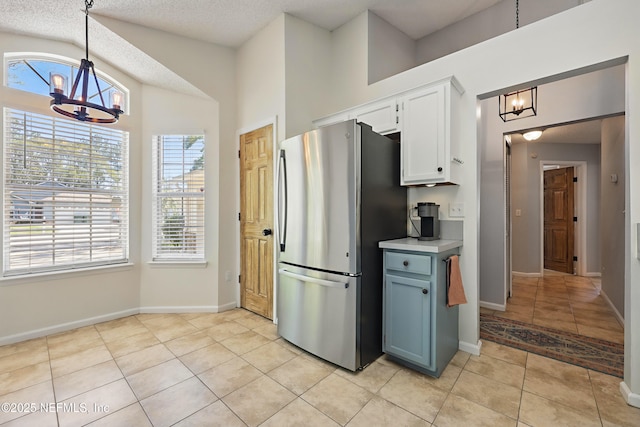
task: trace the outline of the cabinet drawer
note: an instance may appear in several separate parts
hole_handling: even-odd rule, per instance
[[[422,255],[394,252],[390,252],[386,251],[386,269],[425,275],[431,275],[431,256],[427,255]]]

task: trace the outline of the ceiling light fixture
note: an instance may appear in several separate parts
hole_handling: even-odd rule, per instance
[[[85,0],[85,59],[82,59],[69,96],[64,93],[67,86],[67,79],[63,74],[50,73],[50,94],[52,98],[50,105],[51,109],[62,115],[82,121],[97,123],[108,124],[117,122],[122,111],[121,107],[124,96],[120,91],[114,89],[110,92],[111,108],[105,106],[102,89],[101,91],[93,64],[89,59],[88,27],[89,9],[93,6],[94,0]],[[88,93],[91,75],[101,104],[89,102]]]
[[[499,96],[499,114],[504,122],[521,118],[529,117],[537,115],[537,87],[532,87],[530,88],[508,93]],[[516,29],[519,29],[519,0],[516,0]]]
[[[523,135],[524,139],[528,141],[534,141],[540,138],[542,134],[542,130],[534,130],[523,133]]]
[[[504,122],[508,121],[537,115],[537,87],[532,87],[530,88],[516,91],[505,94],[499,96],[499,114]]]

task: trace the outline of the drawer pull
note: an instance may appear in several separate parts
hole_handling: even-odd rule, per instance
[[[422,289],[422,293],[426,295],[427,293],[428,295],[428,289]]]
[[[408,260],[404,260],[403,263],[403,264],[406,268],[409,264],[409,261]]]

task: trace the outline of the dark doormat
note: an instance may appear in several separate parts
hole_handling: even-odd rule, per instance
[[[490,315],[480,313],[480,338],[536,354],[622,378],[624,370],[624,345],[586,336]]]

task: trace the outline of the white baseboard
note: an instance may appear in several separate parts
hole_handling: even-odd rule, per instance
[[[140,307],[139,312],[146,314],[178,313],[218,313],[218,306],[150,306],[148,307]]]
[[[61,324],[3,337],[0,337],[0,345],[5,345],[28,340],[62,332],[107,321],[108,321],[140,313],[138,308],[130,309],[75,321]]]
[[[219,306],[175,306],[143,307],[130,309],[98,316],[60,324],[48,327],[12,335],[0,337],[0,346],[24,341],[49,335],[67,331],[116,319],[142,313],[217,313],[233,309],[237,307],[236,301]]]
[[[601,291],[601,295],[605,300],[608,304],[614,313],[617,319],[623,328],[624,328],[624,318],[609,298],[604,291]]]
[[[506,304],[499,304],[481,301],[480,300],[479,305],[482,308],[491,309],[489,310],[503,311],[503,313],[506,309]]]
[[[635,393],[631,392],[630,388],[626,384],[625,382],[620,382],[620,390],[626,402],[630,405],[635,407],[640,408],[640,394]]]
[[[480,354],[481,349],[482,345],[482,341],[479,340],[476,344],[469,343],[461,341],[459,343],[459,350],[464,351],[473,355],[479,356]]]
[[[514,276],[523,277],[528,277],[539,278],[544,276],[542,274],[538,272],[528,273],[522,272],[512,271],[512,275]]]

